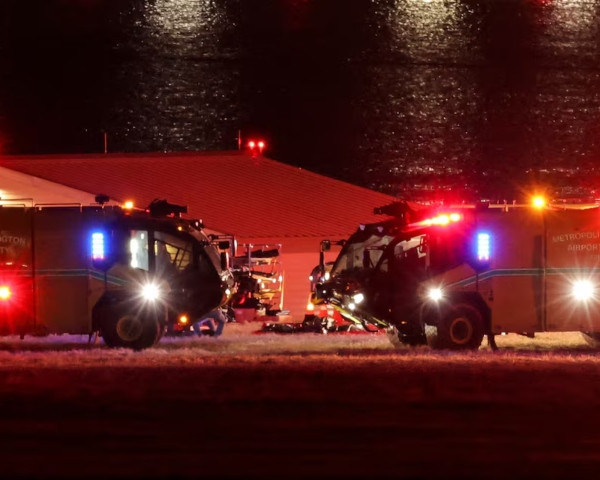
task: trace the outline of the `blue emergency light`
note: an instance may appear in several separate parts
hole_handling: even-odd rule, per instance
[[[105,236],[103,232],[93,232],[91,236],[91,248],[92,260],[104,260],[106,255],[105,240]]]
[[[481,232],[477,234],[476,251],[477,249],[477,258],[479,261],[486,262],[490,260],[491,252],[491,235],[488,233]]]

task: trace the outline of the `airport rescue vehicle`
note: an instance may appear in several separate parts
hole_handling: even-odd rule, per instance
[[[142,210],[105,205],[102,201],[97,205],[27,205],[7,204],[0,206],[0,335],[80,334],[99,334],[109,347],[126,347],[138,350],[152,346],[160,339],[167,325],[192,321],[226,302],[233,282],[226,255],[229,245],[215,243],[204,232],[200,221],[181,218],[187,208],[159,200]]]
[[[318,284],[314,301],[332,304],[346,319],[387,328],[392,341],[413,345],[428,344],[433,348],[478,349],[485,334],[495,349],[494,334],[514,333],[532,336],[537,332],[580,331],[592,344],[600,340],[600,210],[597,206],[579,205],[575,208],[560,206],[501,205],[496,208],[485,203],[468,207],[413,209],[401,201],[374,210],[388,217],[380,222],[361,225],[345,242],[326,280]]]

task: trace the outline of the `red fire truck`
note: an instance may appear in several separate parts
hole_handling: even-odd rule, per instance
[[[233,284],[226,257],[227,245],[216,245],[203,233],[201,221],[181,218],[188,209],[162,201],[154,202],[144,211],[100,204],[91,206],[60,205],[50,206],[0,205],[0,334],[36,335],[43,334],[91,334],[98,332],[108,346],[141,349],[154,345],[161,337],[167,325],[196,319],[227,301],[229,289]]]
[[[532,336],[537,332],[581,331],[592,342],[600,340],[600,210],[597,206],[579,205],[575,208],[543,206],[522,206],[504,205],[494,208],[484,203],[466,208],[433,208],[416,211],[399,202],[375,210],[388,218],[378,223],[361,225],[344,245],[330,273],[330,279],[318,285],[317,298],[335,306],[345,318],[386,328],[392,340],[408,344],[429,344],[432,348],[478,349],[485,334],[494,348],[494,334],[515,333]]]

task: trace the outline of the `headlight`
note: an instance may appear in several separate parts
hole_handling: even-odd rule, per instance
[[[427,294],[430,300],[432,300],[436,302],[442,299],[443,297],[443,292],[441,288],[430,288]]]
[[[361,293],[356,293],[352,298],[354,304],[357,305],[364,301],[364,295]]]
[[[154,301],[160,298],[160,289],[156,284],[150,283],[145,285],[142,288],[142,297],[147,300],[150,301]]]
[[[587,280],[580,280],[573,283],[572,290],[573,296],[578,300],[585,301],[590,299],[594,296],[595,290],[595,286],[591,281]]]
[[[1,287],[0,285],[0,300],[9,300],[12,294],[11,288],[10,287],[6,285],[2,285]]]

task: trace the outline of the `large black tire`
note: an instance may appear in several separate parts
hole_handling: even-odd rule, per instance
[[[131,311],[123,306],[117,304],[105,307],[102,311],[99,320],[99,329],[106,345],[112,348],[130,348],[134,350],[140,350],[151,347],[160,340],[163,330],[155,314],[148,312],[139,312]]]
[[[428,345],[432,348],[437,349],[468,350],[477,350],[481,344],[484,334],[483,318],[481,312],[475,307],[468,303],[458,303],[451,306],[442,313],[437,326],[426,325],[425,330]]]

